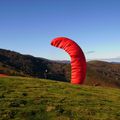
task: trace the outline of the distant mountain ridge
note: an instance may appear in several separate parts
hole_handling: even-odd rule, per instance
[[[49,60],[44,58],[40,58],[29,55],[23,55],[19,53],[13,51],[2,49],[0,49],[0,74],[4,74],[18,76],[27,76],[49,79],[61,81],[65,81],[66,82],[70,81],[71,71],[70,61],[59,61]],[[87,62],[87,74],[85,82],[85,84],[89,85],[100,86],[104,86],[119,87],[120,89],[120,64],[115,63],[111,63],[102,61],[91,61]]]
[[[120,57],[116,57],[118,58],[114,58],[106,59],[105,61],[116,63],[120,63]]]
[[[114,63],[119,63],[120,65],[120,57],[115,57],[117,58],[112,58],[100,59],[95,59],[93,60],[97,60],[104,61]],[[92,60],[87,60],[90,61],[94,61]]]

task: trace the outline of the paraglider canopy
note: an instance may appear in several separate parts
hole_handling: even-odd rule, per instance
[[[71,59],[71,83],[74,84],[82,84],[84,82],[86,75],[86,60],[84,54],[82,50],[77,43],[70,39],[65,37],[60,37],[56,38],[51,41],[51,45],[65,50],[69,55]]]

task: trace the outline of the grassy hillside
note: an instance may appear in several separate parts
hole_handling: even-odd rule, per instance
[[[0,120],[119,120],[120,118],[120,89],[111,88],[86,86],[72,85],[68,83],[52,81],[51,80],[37,79],[33,78],[17,77],[6,77],[2,78],[1,76],[0,81]]]

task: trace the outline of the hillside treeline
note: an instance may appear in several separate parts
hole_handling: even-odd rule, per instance
[[[28,55],[23,55],[19,53],[12,51],[0,49],[0,73],[9,74],[7,75],[12,75],[17,76],[15,75],[25,76],[29,76],[42,78],[58,80],[63,81],[69,81],[70,77],[70,64],[58,63],[55,61],[48,60],[43,58],[38,58]]]
[[[69,62],[54,61],[42,58],[35,57],[28,55],[23,55],[19,53],[13,51],[2,49],[0,49],[0,75],[1,73],[14,76],[25,76],[41,78],[49,79],[54,80],[67,82],[70,81],[71,71],[71,67],[69,63]],[[120,64],[115,63],[111,63],[100,61],[91,61],[87,63],[87,74],[85,82],[85,84],[89,85],[100,86],[105,86],[120,87]]]

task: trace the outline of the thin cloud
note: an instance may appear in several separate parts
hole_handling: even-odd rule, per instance
[[[86,54],[90,54],[95,53],[95,51],[87,51]]]

